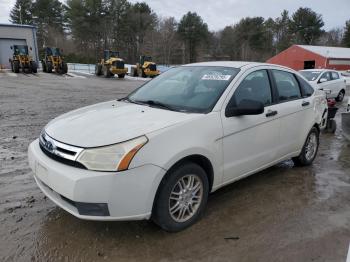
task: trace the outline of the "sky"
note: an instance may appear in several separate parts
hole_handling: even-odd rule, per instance
[[[179,21],[183,15],[189,11],[198,13],[203,19],[207,23],[210,30],[218,30],[222,29],[227,25],[231,25],[237,23],[241,18],[259,16],[266,18],[270,17],[275,18],[279,16],[283,9],[287,10],[291,13],[295,12],[300,7],[308,7],[321,14],[325,23],[324,29],[328,30],[339,27],[344,27],[345,21],[350,19],[350,0],[260,0],[216,0],[212,1],[204,0],[143,0],[159,15],[163,17],[173,16]],[[9,13],[16,0],[0,0],[0,23],[8,23],[9,19]],[[142,0],[128,0],[134,3]]]

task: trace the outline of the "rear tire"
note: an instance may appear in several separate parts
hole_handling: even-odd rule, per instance
[[[47,73],[52,73],[53,67],[51,62],[47,62]]]
[[[31,72],[33,73],[37,73],[37,66],[36,62],[32,61],[30,63]]]
[[[46,64],[43,60],[42,63],[43,72],[47,72]]]
[[[63,74],[67,74],[68,72],[68,67],[67,63],[63,62],[62,63],[62,70]]]
[[[95,69],[95,74],[98,76],[102,75],[102,65],[98,64],[96,64]]]
[[[13,61],[13,69],[15,73],[19,73],[20,69],[19,61]]]
[[[295,165],[300,166],[306,166],[311,165],[315,158],[316,157],[319,146],[319,132],[317,128],[313,127],[308,134],[308,135],[305,142],[301,152],[299,156],[297,157],[292,158],[293,161]]]
[[[209,184],[207,175],[201,166],[191,162],[184,162],[173,169],[165,176],[159,186],[152,213],[152,220],[163,229],[170,232],[178,232],[194,224],[197,220],[201,218],[204,212],[208,197],[209,191]]]
[[[125,77],[125,74],[118,74],[118,78],[122,78],[121,79]]]
[[[109,67],[105,66],[103,69],[103,73],[105,77],[106,78],[110,78],[112,75],[110,71]]]
[[[332,133],[334,134],[337,128],[337,125],[335,120],[333,119],[329,119],[331,120],[327,121],[327,126],[326,128],[327,132]]]
[[[342,102],[343,100],[345,95],[345,91],[343,90],[341,90],[335,100],[338,102]]]

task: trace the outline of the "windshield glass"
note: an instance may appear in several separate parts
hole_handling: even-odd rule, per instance
[[[28,47],[23,45],[18,45],[20,46],[14,46],[14,50],[16,55],[27,55],[28,53]]]
[[[207,113],[211,111],[215,104],[229,84],[239,71],[237,68],[225,67],[201,66],[181,66],[183,67],[172,68],[151,81],[145,84],[128,96],[129,101],[139,103],[144,103],[152,106],[160,105],[164,108],[185,112]]]
[[[59,48],[52,48],[52,55],[55,56],[60,56],[61,55],[60,52]]]
[[[315,81],[321,73],[321,71],[300,71],[301,74],[309,81]]]

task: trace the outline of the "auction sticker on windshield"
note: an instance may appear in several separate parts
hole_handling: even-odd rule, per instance
[[[202,80],[217,80],[228,81],[230,79],[231,75],[226,75],[216,74],[208,75],[210,74],[205,74],[204,76],[203,74]]]

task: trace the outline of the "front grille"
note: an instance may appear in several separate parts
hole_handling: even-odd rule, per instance
[[[45,155],[46,155],[52,159],[65,164],[76,167],[80,168],[87,169],[84,165],[76,161],[77,158],[79,154],[83,149],[84,148],[80,148],[64,144],[55,140],[50,137],[44,132],[40,135],[39,144],[41,149]]]
[[[149,68],[151,71],[156,71],[157,69],[157,68],[156,64],[151,64],[150,63]]]
[[[84,169],[87,169],[84,165],[76,161],[70,160],[56,155],[45,149],[43,145],[40,142],[39,145],[43,153],[50,158],[58,162],[71,166]]]

